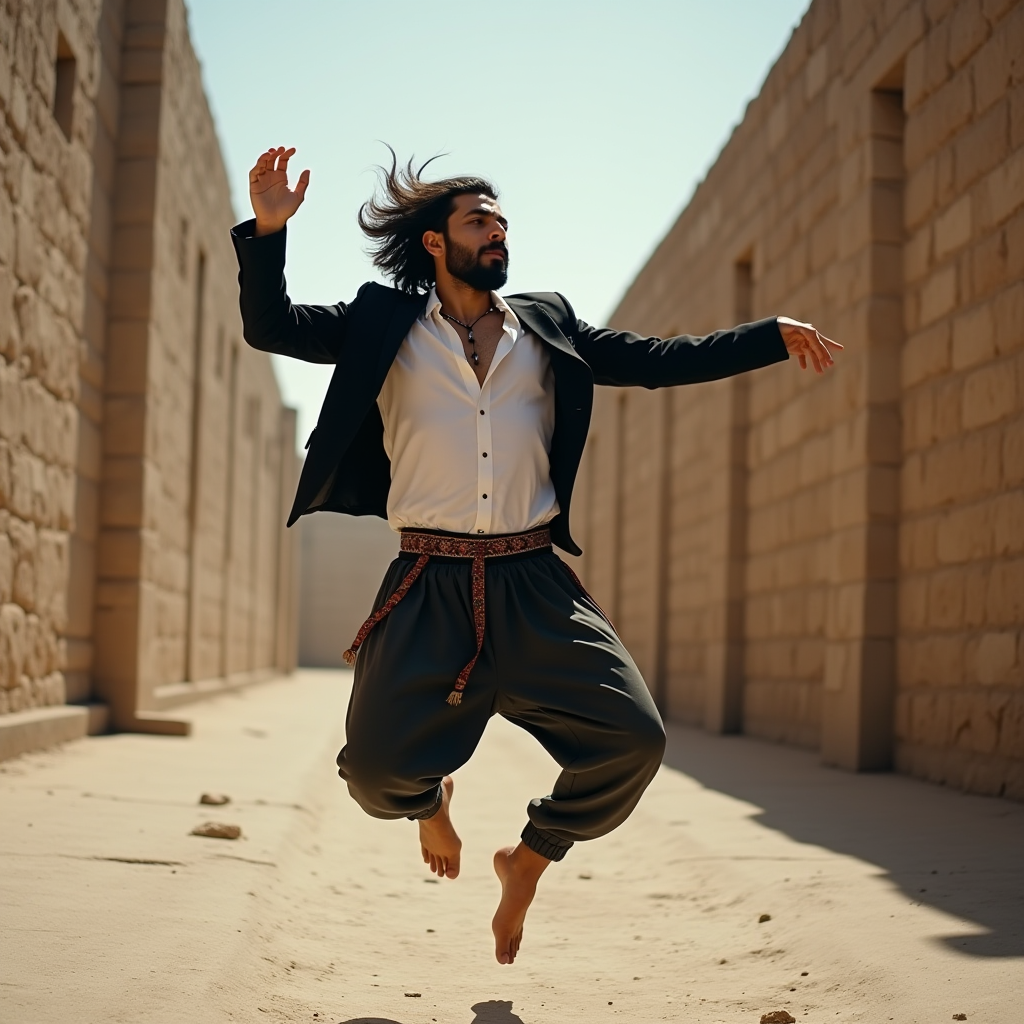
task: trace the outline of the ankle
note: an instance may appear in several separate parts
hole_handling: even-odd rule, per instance
[[[515,873],[533,881],[538,880],[551,861],[531,849],[521,841],[513,850],[509,857],[510,863]]]

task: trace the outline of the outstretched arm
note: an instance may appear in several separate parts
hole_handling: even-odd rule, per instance
[[[249,174],[250,192],[255,218],[233,227],[231,234],[239,263],[240,306],[245,340],[254,348],[318,363],[336,363],[345,337],[347,307],[345,303],[323,306],[293,304],[288,296],[284,274],[287,222],[302,203],[309,180],[309,170],[302,171],[294,190],[288,187],[287,165],[295,150],[279,147],[263,153]]]
[[[594,374],[595,383],[622,386],[641,386],[650,388],[702,382],[723,378],[785,360],[792,354],[797,356],[803,369],[810,360],[819,374],[833,363],[831,349],[840,350],[842,346],[820,335],[812,326],[785,317],[771,318],[715,332],[706,336],[646,337],[631,332],[595,328],[578,319],[566,300],[570,323],[576,324],[573,341],[577,351],[589,364]]]

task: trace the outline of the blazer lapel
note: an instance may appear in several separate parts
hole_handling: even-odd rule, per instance
[[[548,344],[583,363],[582,359],[552,319],[534,301],[515,298],[506,300],[517,316],[535,334]]]

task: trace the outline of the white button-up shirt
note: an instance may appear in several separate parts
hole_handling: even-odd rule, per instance
[[[388,501],[388,521],[394,530],[413,527],[467,534],[496,534],[520,532],[548,523],[559,511],[549,471],[549,450],[554,427],[554,380],[549,357],[540,340],[522,326],[512,310],[496,292],[491,295],[494,305],[504,313],[503,333],[482,386],[478,381],[456,330],[440,315],[441,302],[432,288],[425,308],[400,347],[377,400],[384,426],[384,446],[391,463],[392,480]]]

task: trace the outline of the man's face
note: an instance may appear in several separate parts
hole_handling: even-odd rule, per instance
[[[478,291],[491,291],[503,288],[508,276],[509,256],[507,244],[507,222],[496,199],[485,194],[457,196],[443,235],[445,267],[449,273]]]

